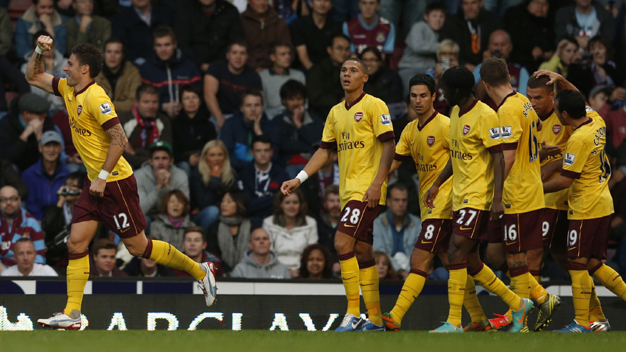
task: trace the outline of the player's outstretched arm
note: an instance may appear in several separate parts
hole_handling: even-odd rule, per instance
[[[504,213],[504,205],[502,199],[504,179],[505,179],[505,157],[503,152],[497,152],[492,154],[491,154],[494,161],[494,194],[491,211],[491,218],[492,220],[501,218]]]
[[[557,192],[561,190],[569,188],[573,184],[574,179],[560,175],[547,182],[543,183],[544,193],[550,193]]]
[[[45,51],[51,50],[53,39],[48,36],[40,36],[37,40],[37,48],[31,57],[27,65],[25,77],[29,84],[42,89],[49,93],[54,94],[54,91],[52,86],[53,76],[44,72],[43,58]]]
[[[110,138],[111,142],[107,154],[107,156],[103,165],[101,175],[103,171],[108,175],[113,169],[122,155],[128,142],[126,135],[120,123],[117,123],[110,127],[106,132]],[[92,182],[90,189],[90,194],[102,197],[106,186],[106,176],[103,180],[100,176]]]
[[[318,148],[301,172],[305,172],[307,176],[306,176],[305,180],[309,176],[317,172],[326,162],[331,157],[332,150],[328,149]],[[303,181],[298,177],[284,182],[281,187],[281,191],[284,195],[288,195],[294,190],[300,186]]]
[[[395,153],[395,141],[393,138],[383,142],[383,149],[378,172],[374,180],[366,192],[362,201],[367,201],[369,209],[378,206],[381,196],[381,189],[384,182],[388,176],[389,172]]]
[[[547,76],[551,79],[547,83],[547,85],[557,83],[557,90],[574,90],[578,91],[578,89],[571,83],[564,78],[564,77],[557,73],[546,70],[540,70],[532,74],[536,77]]]

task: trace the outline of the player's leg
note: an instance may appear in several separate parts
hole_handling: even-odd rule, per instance
[[[606,332],[611,330],[609,322],[603,312],[600,301],[596,294],[595,285],[591,276],[590,277],[591,295],[589,305],[589,312],[590,326],[593,332]]]
[[[347,298],[347,307],[346,316],[338,331],[350,331],[356,329],[356,326],[352,326],[352,320],[357,321],[360,315],[360,303],[359,280],[359,265],[354,250],[356,239],[350,235],[337,231],[335,235],[334,245],[337,252],[341,268],[341,275]],[[343,325],[351,329],[345,330],[341,329]],[[347,317],[351,320],[346,322]]]
[[[590,258],[589,263],[589,273],[604,286],[612,292],[617,296],[626,301],[626,284],[621,276],[615,270],[610,267],[606,265],[600,260],[596,258]]]
[[[382,313],[380,305],[379,284],[379,277],[373,253],[373,248],[371,244],[357,240],[354,249],[359,267],[359,283],[364,302],[368,313],[368,317],[370,324],[366,323],[362,327],[370,330],[383,327]],[[376,326],[369,326],[372,324]]]

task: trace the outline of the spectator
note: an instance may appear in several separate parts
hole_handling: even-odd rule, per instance
[[[231,167],[229,154],[223,142],[217,139],[209,142],[204,146],[201,154],[198,168],[192,170],[190,178],[191,201],[192,209],[197,212],[193,219],[198,224],[208,233],[208,229],[217,219],[220,214],[217,204],[228,191],[234,188],[235,182],[235,174]]]
[[[404,111],[404,103],[402,99],[403,95],[403,84],[401,79],[396,71],[385,69],[384,64],[383,57],[380,51],[374,47],[368,47],[362,51],[361,58],[365,64],[368,72],[369,77],[364,86],[364,91],[369,94],[381,99],[387,104],[393,119]]]
[[[6,7],[0,7],[0,56],[6,56],[12,46],[13,32],[14,32],[10,17]]]
[[[264,135],[253,137],[252,144],[252,153],[253,161],[248,163],[240,174],[240,188],[246,193],[248,200],[248,213],[255,223],[272,214],[272,206],[275,196],[279,191],[280,187],[284,181],[290,179],[283,168],[271,162],[273,153],[272,144],[270,138]]]
[[[76,11],[74,7],[72,6],[73,0],[56,0],[54,5],[54,9],[59,12],[65,23],[69,18],[76,16]]]
[[[395,183],[388,188],[387,211],[378,216],[374,222],[374,251],[384,252],[390,259],[393,269],[404,278],[408,277],[411,267],[410,260],[412,252],[421,230],[421,219],[407,211],[408,199],[408,188],[403,184],[399,183]]]
[[[193,56],[191,58],[205,73],[211,63],[224,57],[229,43],[246,39],[238,10],[228,0],[192,0],[190,6],[180,8],[177,14],[177,18],[174,22],[174,27],[180,47],[187,50]]]
[[[270,59],[272,62],[272,67],[268,69],[259,72],[263,87],[263,99],[265,112],[270,120],[284,111],[284,107],[281,101],[280,89],[286,81],[293,80],[305,84],[305,76],[301,71],[290,69],[292,58],[291,48],[289,44],[280,42],[274,42],[270,49]]]
[[[107,19],[93,14],[94,10],[94,0],[72,0],[72,5],[76,12],[75,16],[66,22],[67,36],[67,41],[66,56],[70,56],[72,48],[77,44],[88,43],[93,45],[103,52],[105,42],[111,35],[111,22]]]
[[[222,267],[222,263],[220,259],[212,253],[205,250],[207,246],[207,242],[201,227],[195,226],[186,229],[183,235],[183,242],[182,247],[185,254],[194,261],[199,263],[210,262],[214,264],[216,269],[216,276],[224,276],[224,272]],[[186,272],[174,269],[173,270],[175,276],[189,277],[191,275]]]
[[[180,94],[179,100],[181,105],[181,110],[178,116],[172,120],[172,129],[174,156],[177,166],[182,169],[190,176],[191,170],[196,168],[200,160],[200,153],[205,144],[218,136],[214,125],[210,121],[210,116],[206,108],[203,103],[200,90],[195,85],[185,85],[180,88],[179,94]]]
[[[161,200],[160,213],[150,224],[150,235],[157,239],[171,244],[178,249],[182,249],[183,234],[186,229],[195,225],[191,220],[189,216],[190,209],[189,200],[182,191],[175,189],[166,193]]]
[[[148,159],[148,148],[158,141],[167,142],[170,146],[172,142],[172,131],[170,119],[168,116],[158,111],[159,103],[159,93],[156,88],[148,84],[142,84],[137,88],[135,104],[129,112],[119,114],[120,121],[128,138],[128,143],[123,154],[124,158],[132,165],[133,169],[139,169]]]
[[[262,83],[258,74],[245,63],[248,57],[247,46],[244,42],[234,42],[227,48],[226,61],[221,60],[211,64],[204,78],[204,99],[211,114],[215,117],[218,129],[221,129],[224,121],[239,110],[241,101],[241,94],[251,88],[262,90]]]
[[[123,39],[127,51],[127,58],[137,64],[140,65],[144,63],[147,54],[151,51],[153,43],[153,30],[161,25],[172,26],[172,11],[166,7],[156,4],[152,4],[150,0],[129,0],[132,5],[121,10],[111,19],[112,29],[112,35]]]
[[[17,21],[14,40],[17,55],[20,59],[25,58],[27,62],[26,55],[32,52],[32,44],[37,38],[32,35],[41,30],[47,31],[54,40],[55,48],[61,53],[66,53],[66,27],[60,14],[53,8],[54,0],[33,0],[33,4]]]
[[[29,238],[21,238],[16,241],[14,247],[17,264],[8,268],[2,272],[0,276],[7,277],[20,277],[24,276],[35,277],[54,277],[58,275],[53,268],[45,264],[35,263],[35,259],[37,255],[33,241]]]
[[[419,21],[423,18],[428,2],[419,0],[380,0],[380,15],[390,21],[397,29],[400,25],[400,19],[402,15],[402,23],[404,28],[408,29],[413,27],[415,23]]]
[[[612,87],[604,86],[595,86],[591,91],[588,98],[588,102],[592,109],[598,112],[605,119],[609,111],[612,110],[612,103],[611,98],[618,98],[615,94],[621,95],[619,98],[623,98],[623,94],[624,88],[618,87],[614,89]],[[619,100],[623,100],[623,99],[616,99]],[[609,140],[607,140],[608,145]]]
[[[565,37],[560,41],[554,54],[549,60],[542,63],[539,67],[540,70],[547,70],[558,73],[568,79],[568,67],[576,61],[578,54],[579,46],[574,37]]]
[[[623,80],[620,70],[612,59],[612,49],[608,41],[600,36],[590,39],[587,50],[592,56],[590,60],[585,60],[579,64],[570,65],[569,70],[569,81],[578,88],[583,95],[588,96],[592,88],[599,85],[609,86],[613,87],[620,84]]]
[[[123,270],[128,276],[139,277],[169,277],[174,276],[174,272],[169,268],[165,266],[158,264],[154,261],[147,258],[139,257],[133,257],[129,263],[125,266]]]
[[[333,5],[331,0],[310,0],[311,11],[311,15],[302,17],[296,20],[291,27],[291,34],[298,58],[305,70],[309,70],[313,65],[318,64],[324,59],[328,57],[327,47],[331,45],[332,38],[336,35],[341,33],[342,29],[340,24],[333,21],[329,16],[331,10]]]
[[[140,68],[140,74],[142,79],[142,83],[151,85],[158,89],[159,95],[160,109],[172,118],[177,116],[182,108],[179,99],[179,90],[181,85],[191,84],[196,85],[198,89],[202,88],[202,78],[198,69],[192,62],[184,57],[181,50],[177,49],[177,42],[174,33],[170,27],[162,26],[156,29],[153,34],[154,40],[154,50],[150,55],[146,57],[146,61]]]
[[[382,252],[375,251],[373,254],[375,259],[379,277],[379,279],[384,280],[398,280],[399,278],[395,270],[392,265],[390,260],[386,253]]]
[[[439,45],[437,52],[437,59],[438,61],[435,67],[429,69],[426,73],[430,75],[435,79],[436,85],[436,101],[433,102],[433,106],[436,111],[447,116],[449,113],[452,107],[448,106],[447,100],[444,99],[441,77],[444,71],[450,67],[459,66],[460,46],[450,39],[444,39]],[[408,90],[408,84],[404,87]],[[408,91],[405,96],[409,96]]]
[[[626,91],[623,87],[619,87],[612,89],[609,87],[597,86],[592,89],[589,98],[589,103],[592,108],[600,113],[606,124],[606,152],[610,155],[622,160],[624,148],[626,145],[622,146],[623,142],[626,138],[626,111],[624,102],[626,99]],[[622,164],[619,159],[618,164]]]
[[[277,13],[280,19],[284,19],[287,25],[291,26],[296,19],[300,17],[309,15],[309,8],[308,1],[304,0],[277,0],[273,2],[272,6]]]
[[[144,214],[148,217],[155,219],[160,212],[161,201],[167,192],[174,190],[180,190],[188,199],[189,193],[188,177],[185,172],[173,165],[173,152],[170,144],[164,141],[157,141],[149,149],[149,165],[148,163],[134,173],[137,180],[138,190],[140,201],[140,206]]]
[[[317,222],[318,230],[318,243],[326,247],[331,252],[333,264],[338,260],[337,252],[334,246],[334,238],[341,216],[342,211],[339,194],[339,186],[333,184],[325,188],[323,202],[323,210],[319,215]],[[336,272],[341,270],[332,270]]]
[[[126,49],[120,38],[112,37],[107,40],[104,45],[104,63],[102,72],[95,78],[96,83],[103,88],[112,101],[118,114],[130,111],[135,103],[135,95],[141,83],[141,77],[138,69],[130,61],[126,60]]]
[[[339,167],[337,162],[338,158],[338,154],[335,148],[331,153],[330,157],[328,159],[322,166],[318,172],[310,176],[311,180],[300,187],[305,195],[310,214],[320,214],[324,212],[323,203],[326,188],[332,185],[339,185]],[[312,152],[315,152],[319,146],[320,142],[319,140],[313,144]]]
[[[21,198],[18,194],[17,189],[11,186],[5,186],[0,189],[0,238],[1,242],[0,251],[0,260],[5,266],[9,266],[17,264],[15,257],[14,248],[15,243],[21,238],[30,238],[34,243],[37,254],[34,262],[42,264],[46,264],[44,237],[39,224],[33,216],[21,207]]]
[[[56,205],[58,201],[57,191],[62,187],[70,173],[60,159],[62,148],[62,137],[55,131],[46,131],[42,136],[39,149],[41,157],[39,161],[24,171],[22,178],[28,186],[30,195],[26,200],[26,208],[37,220],[41,220],[44,212],[44,208],[52,205]]]
[[[434,2],[427,6],[424,21],[420,21],[412,25],[406,39],[406,47],[402,56],[398,64],[399,72],[403,82],[403,87],[408,87],[410,79],[415,75],[419,73],[423,73],[429,68],[436,64],[436,55],[439,43],[439,33],[445,22],[447,8],[441,3]]]
[[[90,271],[90,277],[124,277],[128,275],[117,267],[116,262],[117,246],[112,240],[105,238],[100,238],[95,241],[90,251],[92,254],[92,260],[93,260]]]
[[[261,92],[254,90],[247,90],[242,94],[240,111],[227,120],[223,127],[219,137],[225,144],[230,158],[231,164],[239,173],[243,170],[248,162],[252,160],[253,156],[251,152],[254,138],[265,135],[277,150],[279,145],[274,124],[268,120],[263,111],[263,103]],[[273,159],[278,161],[278,149]]]
[[[414,105],[411,104],[410,96],[407,96],[405,109],[405,113],[401,116],[392,121],[394,129],[394,134],[396,138],[396,143],[398,143],[400,139],[401,134],[405,128],[409,123],[417,118],[417,114],[415,111]],[[410,165],[412,170],[415,166]]]
[[[236,190],[231,190],[225,194],[221,201],[219,222],[215,222],[211,227],[208,233],[209,250],[214,253],[218,254],[222,259],[222,265],[226,273],[231,272],[234,267],[242,260],[249,245],[252,228],[251,222],[246,213],[246,196],[242,191]]]
[[[308,246],[303,250],[300,265],[300,278],[305,279],[313,279],[317,280],[322,279],[329,279],[333,278],[333,259],[328,248],[320,244],[313,244]]]
[[[372,46],[376,47],[385,55],[391,55],[394,50],[396,31],[394,24],[390,23],[388,19],[379,16],[378,12],[380,9],[380,0],[359,0],[359,8],[361,12],[357,17],[343,23],[343,33],[352,40],[350,49],[353,54],[361,55],[366,48]]]
[[[568,36],[573,36],[578,43],[579,47],[588,48],[590,39],[600,35],[611,41],[614,34],[614,22],[612,14],[601,5],[590,0],[574,0],[574,4],[563,7],[558,10],[556,14],[554,27],[556,39],[560,40]]]
[[[258,228],[251,233],[249,245],[249,249],[245,254],[242,259],[233,270],[232,277],[238,278],[259,279],[288,279],[292,277],[287,267],[278,260],[275,253],[270,249],[272,244],[269,235],[264,229]]]
[[[13,91],[17,92],[19,96],[27,93],[31,91],[31,87],[26,80],[24,74],[4,57],[0,55],[0,119],[8,113],[9,107],[7,99],[6,89],[8,88]],[[1,49],[1,35],[2,29],[0,29],[0,51]],[[0,7],[0,12],[3,10]]]
[[[460,46],[460,53],[459,57],[462,65],[463,64],[473,72],[475,66],[482,62],[483,58],[483,54],[486,45],[483,43],[488,43],[492,33],[496,30],[502,28],[502,23],[500,18],[496,15],[484,9],[482,0],[461,0],[461,7],[462,11],[457,12],[453,17],[447,19],[441,31],[441,39],[451,39]]]
[[[292,278],[300,276],[299,270],[301,255],[305,247],[318,242],[317,224],[315,219],[306,215],[308,208],[303,193],[297,189],[287,196],[280,192],[276,195],[274,203],[274,214],[268,217],[263,220],[263,229],[267,231],[270,236],[272,243],[272,248],[280,262],[286,265],[289,269]]]
[[[308,112],[305,108],[306,88],[301,82],[294,80],[289,80],[280,87],[280,98],[285,110],[273,120],[278,134],[278,139],[281,143],[279,160],[281,165],[286,165],[286,170],[289,175],[293,177],[304,167],[311,155],[313,144],[320,140],[324,126],[321,120],[315,115]]]
[[[269,6],[268,0],[248,0],[248,6],[245,12],[242,13],[242,22],[247,43],[248,43],[248,53],[247,64],[253,69],[259,71],[273,66],[270,60],[270,47],[273,42],[280,41],[286,43],[291,43],[291,38],[287,24],[284,20],[280,18],[275,10]]]
[[[548,17],[548,11],[550,6],[548,0],[526,0],[520,4],[507,10],[504,19],[506,31],[511,34],[513,46],[513,50],[511,54],[511,58],[531,72],[536,71],[540,64],[546,60],[550,59],[554,53],[554,27],[552,22]]]
[[[0,188],[7,186],[11,186],[17,189],[19,196],[23,199],[27,199],[29,195],[29,191],[27,185],[22,179],[19,174],[8,160],[0,158]]]
[[[320,63],[315,65],[307,72],[308,96],[310,110],[315,114],[325,120],[331,108],[342,100],[345,94],[340,79],[341,64],[350,56],[350,39],[342,33],[333,37],[327,49],[329,57],[323,59]]]

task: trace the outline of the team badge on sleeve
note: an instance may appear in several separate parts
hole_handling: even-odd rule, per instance
[[[512,126],[502,126],[501,131],[501,137],[504,138],[508,138],[512,136]]]
[[[430,148],[434,143],[435,141],[435,137],[433,136],[428,136],[427,139],[427,143]]]
[[[466,135],[468,134],[470,130],[470,126],[469,125],[465,125],[463,129],[463,134]]]
[[[109,103],[104,103],[99,106],[101,113],[107,115],[111,113],[112,111],[112,109]]]
[[[354,118],[357,123],[361,121],[363,117],[363,113],[361,112],[357,112],[356,114],[355,112]]]
[[[496,127],[489,129],[490,137],[490,138],[495,140],[500,139],[501,136],[500,127]]]
[[[564,163],[567,165],[573,165],[575,162],[575,157],[576,155],[568,153],[566,153],[564,159]]]
[[[386,126],[391,125],[391,119],[389,114],[382,114],[381,116],[381,120],[382,124]]]
[[[558,135],[560,132],[562,128],[562,126],[557,124],[555,125],[553,125],[553,133],[556,135]]]

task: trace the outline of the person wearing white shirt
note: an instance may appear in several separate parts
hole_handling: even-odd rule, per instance
[[[34,263],[37,254],[32,240],[28,238],[21,238],[15,243],[14,248],[15,256],[17,263],[17,265],[12,266],[3,271],[0,276],[6,277],[41,276],[59,276],[52,267],[42,264]]]

